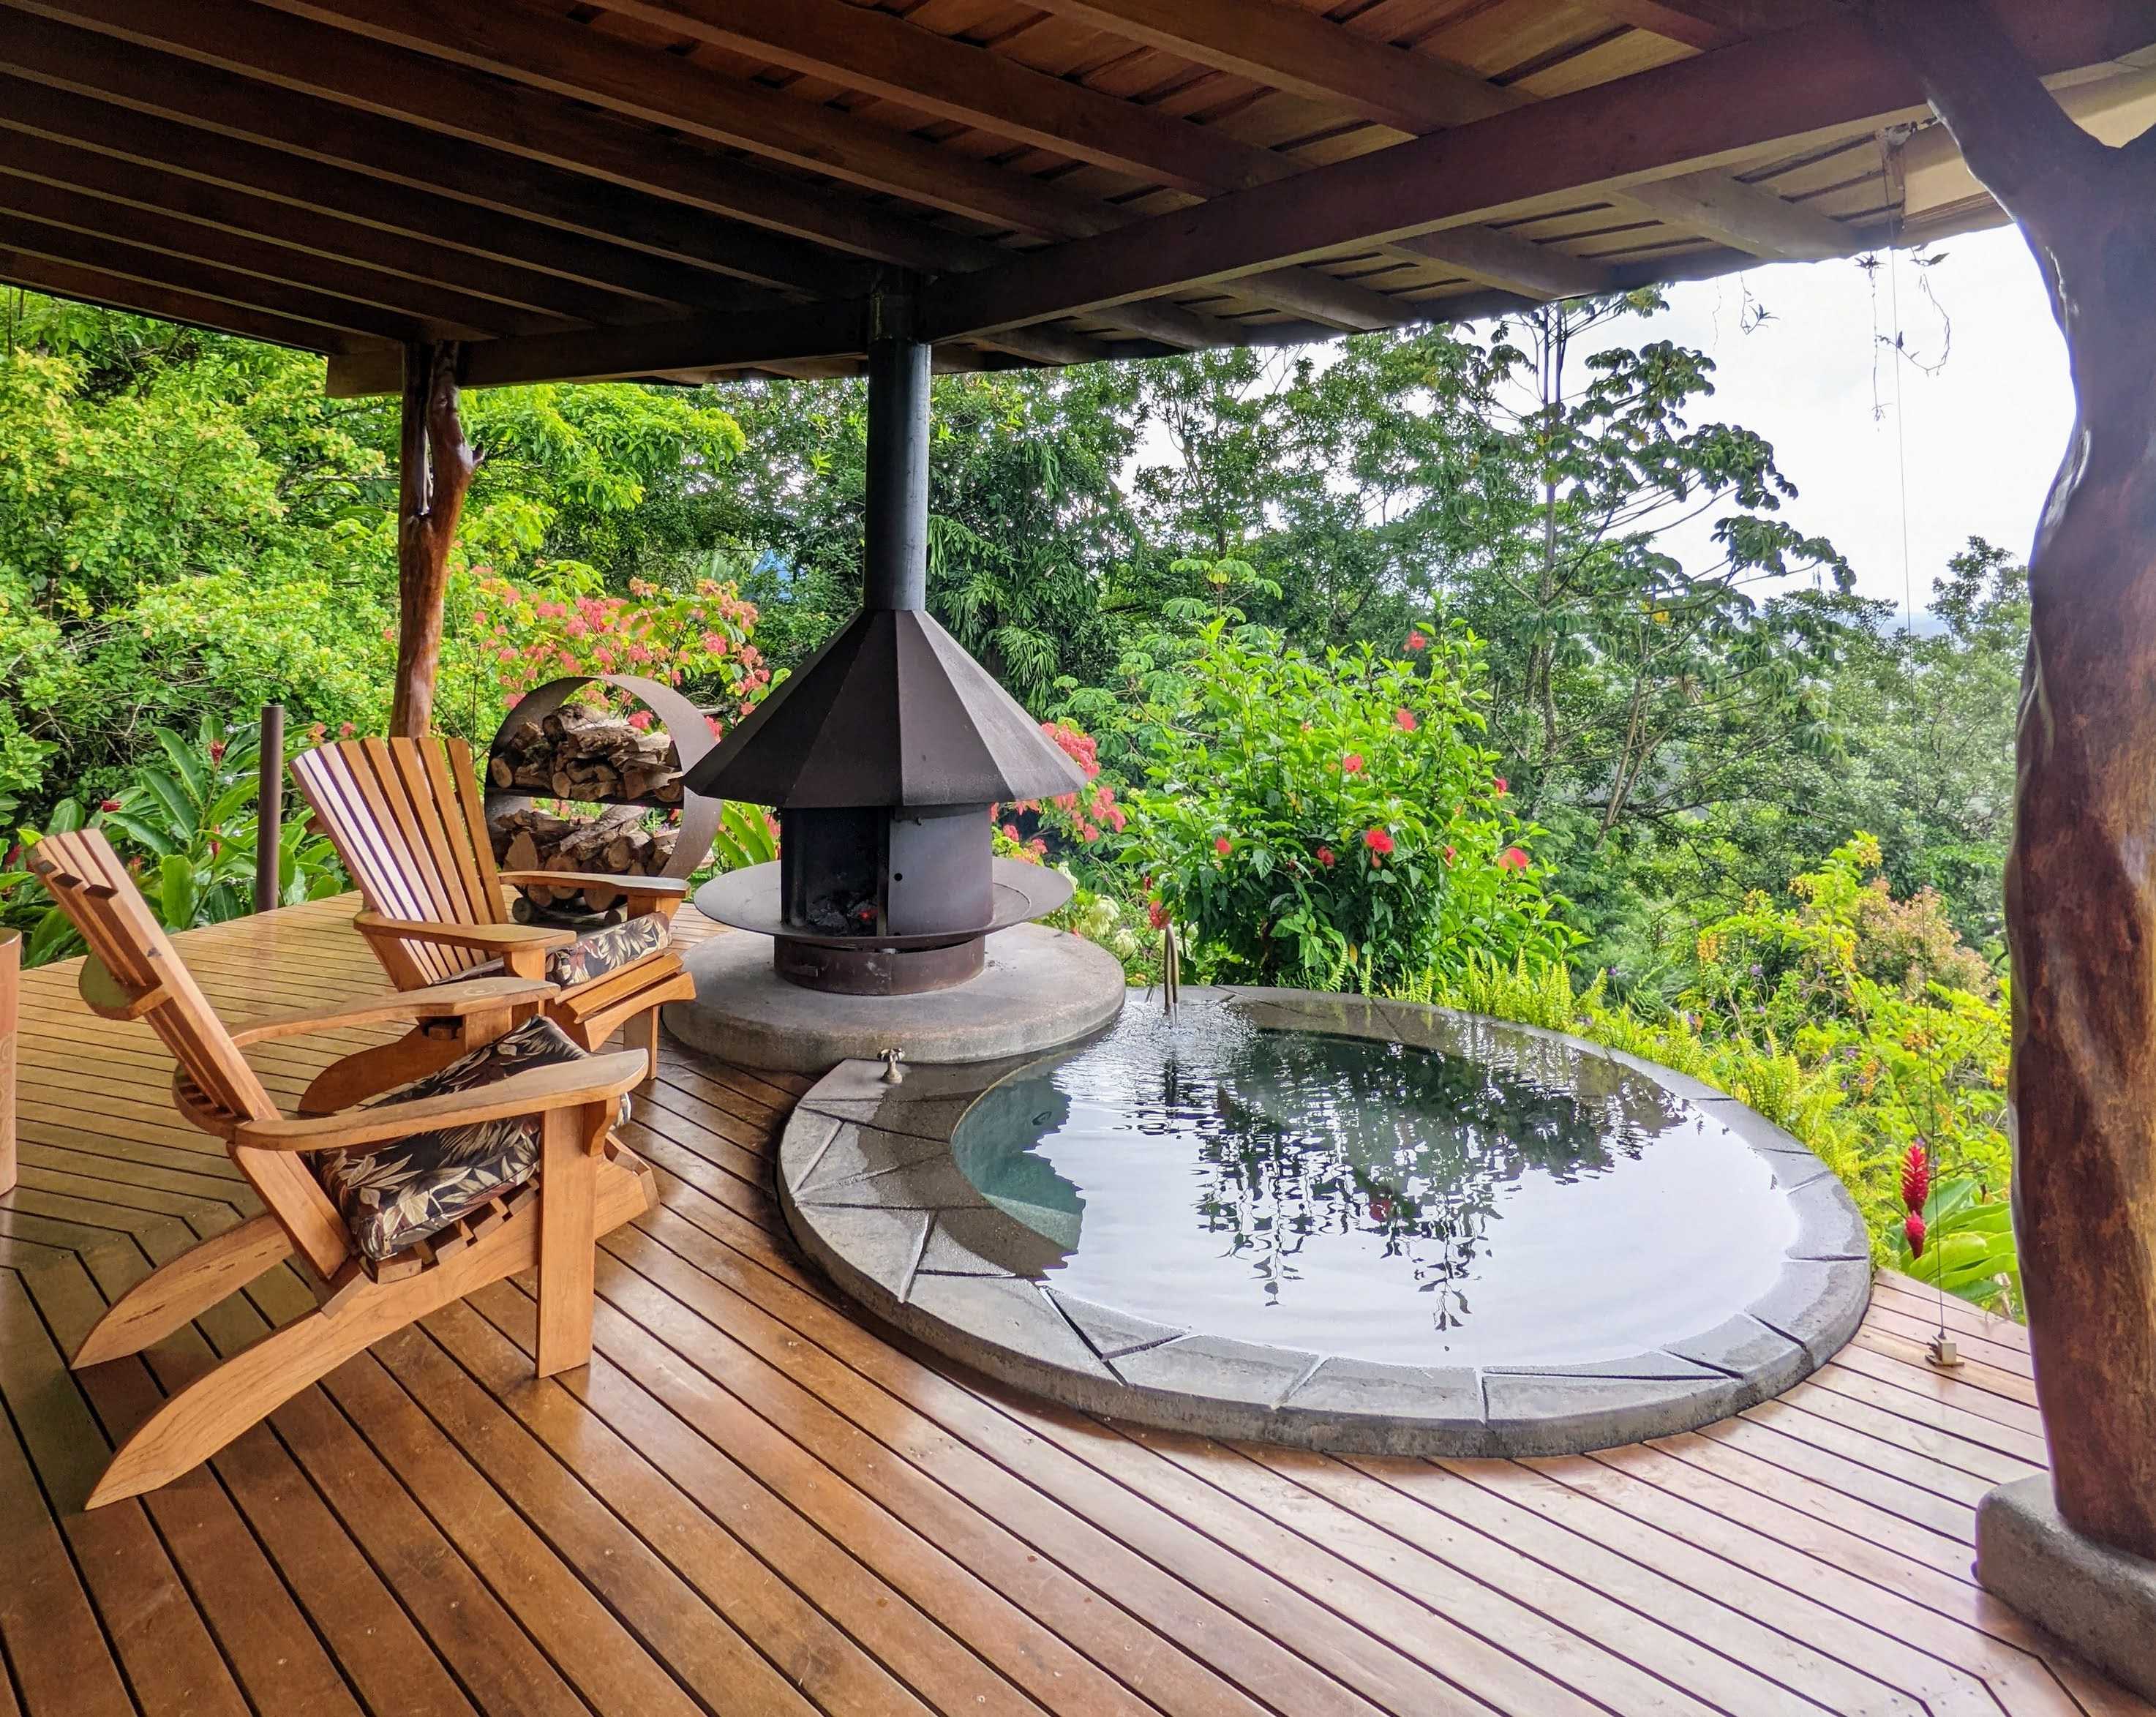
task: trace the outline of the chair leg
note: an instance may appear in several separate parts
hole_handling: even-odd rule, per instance
[[[609,1105],[550,1111],[543,1118],[540,1187],[539,1313],[536,1371],[542,1378],[584,1365],[589,1360],[593,1312],[598,1153],[610,1119]]]
[[[654,1004],[643,1017],[648,1063],[646,1077],[639,1089],[649,1089],[656,1083],[660,1063],[660,1013],[659,1007]]]
[[[273,1331],[190,1384],[165,1402],[118,1450],[85,1505],[90,1509],[157,1488],[200,1463],[297,1393],[394,1328],[434,1308],[424,1304],[385,1325],[379,1315],[379,1300],[400,1289],[418,1287],[421,1279],[375,1289],[375,1304],[334,1318],[317,1309]]]
[[[393,1282],[363,1284],[330,1308],[317,1309],[261,1338],[167,1400],[119,1449],[85,1505],[95,1508],[159,1487],[205,1460],[295,1395],[376,1340],[494,1281],[531,1268],[539,1261],[539,1216],[518,1212],[478,1241],[416,1275]],[[618,1207],[642,1202],[642,1189],[618,1176],[609,1185],[608,1224],[625,1219]]]
[[[85,1338],[69,1362],[76,1370],[140,1351],[176,1330],[292,1254],[295,1246],[277,1217],[265,1212],[198,1243],[141,1280],[114,1302]]]

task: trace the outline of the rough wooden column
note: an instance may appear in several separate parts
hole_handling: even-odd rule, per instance
[[[393,736],[423,736],[430,727],[441,642],[449,554],[477,459],[460,425],[457,373],[459,349],[455,342],[408,345],[405,351],[399,444],[399,628],[395,689],[389,730]]]
[[[1916,69],[1973,170],[2020,227],[2044,273],[2067,345],[2078,412],[2071,440],[2041,519],[2030,563],[2033,618],[2019,721],[2017,808],[2005,884],[2013,974],[2014,1202],[2039,1392],[2060,1515],[2087,1539],[2156,1559],[2156,135],[2112,150],[2074,126],[1974,0],[1877,0],[1872,18]]]

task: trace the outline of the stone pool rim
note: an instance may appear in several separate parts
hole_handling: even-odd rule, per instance
[[[916,1068],[894,1087],[875,1062],[843,1061],[802,1098],[780,1137],[778,1187],[782,1210],[798,1243],[848,1294],[888,1323],[992,1378],[1087,1413],[1151,1427],[1350,1453],[1455,1457],[1559,1456],[1691,1432],[1782,1393],[1830,1360],[1855,1334],[1869,1304],[1871,1276],[1867,1233],[1852,1198],[1814,1151],[1739,1102],[1684,1074],[1568,1034],[1417,1004],[1291,990],[1192,987],[1182,993],[1185,1010],[1232,1009],[1260,1028],[1312,1030],[1441,1049],[1464,1032],[1492,1029],[1562,1044],[1640,1074],[1724,1125],[1766,1164],[1798,1218],[1774,1286],[1714,1326],[1632,1356],[1573,1366],[1424,1367],[1350,1359],[1181,1330],[1063,1293],[1005,1261],[1037,1254],[1047,1243],[981,1195],[952,1159],[950,1138],[974,1099],[1011,1074],[1070,1052],[1065,1048],[983,1062]],[[1132,992],[1131,1007],[1159,1007],[1158,992]]]

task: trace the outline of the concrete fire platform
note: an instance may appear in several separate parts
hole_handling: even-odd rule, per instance
[[[981,975],[948,989],[897,997],[862,997],[817,992],[790,983],[774,972],[769,938],[741,932],[716,936],[685,956],[698,990],[694,1002],[670,1004],[662,1012],[665,1028],[680,1042],[740,1065],[820,1075],[844,1059],[875,1059],[895,1047],[911,1064],[938,1064],[977,1061],[1045,1051],[1084,1037],[1116,1019],[1127,994],[1122,969],[1113,956],[1082,937],[1027,923],[990,935]]]

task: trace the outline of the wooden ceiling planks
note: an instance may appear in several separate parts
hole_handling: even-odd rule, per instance
[[[822,372],[858,357],[867,297],[881,279],[915,291],[955,366],[1070,361],[1480,312],[1768,258],[1847,254],[1883,236],[1896,217],[1869,130],[1910,105],[1879,106],[1894,76],[1831,0],[511,0],[485,8],[369,0],[0,0],[0,206],[18,265],[116,295],[336,355],[340,389],[383,374],[387,341],[464,334],[475,381],[633,373]],[[2155,0],[1997,0],[2046,70],[2063,71],[2156,41]]]

